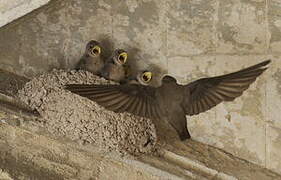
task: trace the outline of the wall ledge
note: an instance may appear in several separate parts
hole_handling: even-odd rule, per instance
[[[48,3],[51,0],[34,0],[20,1],[16,1],[12,0],[14,1],[1,2],[3,3],[0,7],[0,27],[1,27],[23,16],[40,7]]]

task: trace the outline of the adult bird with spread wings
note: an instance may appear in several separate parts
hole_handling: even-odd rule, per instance
[[[152,77],[152,73],[146,71],[138,75],[135,80],[122,85],[95,85],[73,84],[66,85],[66,89],[72,92],[88,98],[94,101],[108,109],[117,112],[129,112],[136,115],[150,118],[165,119],[174,127],[182,141],[191,137],[187,127],[186,115],[192,116],[206,111],[224,101],[232,101],[243,93],[256,79],[260,75],[267,69],[266,65],[270,64],[270,60],[268,60],[236,72],[220,76],[199,79],[186,85],[179,85],[173,77],[169,76],[164,76],[162,80],[162,86],[155,88],[148,85]]]

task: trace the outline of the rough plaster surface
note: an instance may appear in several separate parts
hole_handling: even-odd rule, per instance
[[[129,179],[142,180],[183,179],[172,174],[157,170],[153,173],[146,170],[148,168],[143,164],[139,168],[132,163],[131,164],[120,161],[116,155],[117,154],[100,154],[92,150],[85,148],[83,148],[75,143],[71,143],[67,141],[59,141],[42,135],[5,124],[1,124],[0,129],[0,146],[5,148],[0,148],[0,168],[5,170],[13,179],[24,179],[22,180],[36,179],[45,180],[54,179],[58,180],[63,179],[75,180],[96,179],[110,180],[111,179]],[[0,170],[0,180],[10,180],[11,178],[1,179],[2,172]],[[5,173],[5,177],[9,177],[7,173]]]
[[[232,103],[224,103],[204,114],[190,118],[188,123],[191,128],[191,133],[195,139],[223,149],[237,156],[251,161],[272,169],[280,173],[280,163],[271,161],[271,154],[281,155],[281,148],[273,148],[272,144],[281,144],[270,137],[272,128],[281,128],[280,114],[281,95],[280,85],[280,61],[281,13],[279,0],[213,0],[209,1],[197,0],[186,1],[182,0],[165,0],[160,2],[155,0],[133,0],[119,1],[105,0],[83,1],[54,1],[47,7],[43,8],[40,12],[28,15],[27,20],[0,29],[0,62],[1,68],[26,76],[33,76],[55,68],[73,68],[83,53],[85,44],[90,39],[96,39],[102,42],[104,48],[103,55],[107,57],[115,47],[125,48],[129,53],[129,63],[134,64],[140,69],[149,68],[160,76],[166,73],[174,75],[181,84],[186,83],[201,77],[218,75],[243,68],[269,58],[273,60],[269,70],[240,98]]]
[[[205,1],[189,1],[188,3],[184,0],[167,0],[167,38],[168,56],[184,56],[201,54],[206,53],[210,53],[215,51],[215,31],[214,24],[216,7],[217,3],[215,0]]]
[[[1,169],[0,170],[0,179],[3,180],[13,180],[8,173],[4,171]]]
[[[164,150],[166,155],[160,156],[155,156],[145,155],[137,157],[127,156],[121,158],[115,153],[97,153],[96,149],[93,145],[82,146],[72,141],[68,141],[59,137],[51,138],[43,135],[49,135],[42,132],[40,127],[32,121],[23,120],[20,116],[0,110],[0,120],[6,119],[4,124],[1,120],[0,133],[0,167],[11,177],[17,179],[110,179],[159,179],[164,180],[191,179],[202,180],[213,179],[228,180],[233,179],[250,180],[254,179],[263,180],[280,179],[280,175],[236,157],[222,150],[191,140],[185,143],[179,141],[175,141],[167,147],[170,151]],[[20,125],[12,123],[14,121],[21,121]]]
[[[68,72],[55,70],[48,74],[44,74],[34,79],[26,84],[23,89],[19,91],[19,95],[20,99],[32,108],[37,110],[43,118],[40,123],[46,128],[49,133],[61,136],[66,137],[84,144],[91,143],[98,147],[103,151],[117,150],[123,153],[128,153],[137,155],[141,153],[148,153],[155,150],[156,138],[156,131],[154,126],[149,119],[134,116],[128,113],[115,113],[111,111],[108,111],[98,105],[94,102],[65,90],[62,88],[66,84],[78,83],[87,84],[108,84],[112,82],[100,78],[90,73],[82,71],[72,71]]]
[[[255,1],[247,0],[246,1],[240,0],[219,0],[218,15],[216,23],[217,34],[218,42],[216,50],[217,53],[265,53],[267,44],[267,25],[266,16],[267,11],[266,6],[266,0]]]
[[[0,27],[32,11],[33,10],[38,8],[48,3],[51,0],[2,0],[0,4]]]
[[[269,0],[269,5],[268,9],[269,15],[269,27],[270,45],[270,49],[273,53],[274,52],[280,53],[281,51],[281,35],[280,37],[281,31],[281,12],[280,14],[281,8],[281,2],[278,0],[271,0],[270,2]]]
[[[267,153],[268,167],[269,168],[277,172],[279,172],[281,168],[280,147],[281,149],[281,129],[273,126],[268,126],[267,129],[268,147],[267,145],[268,150]]]
[[[267,107],[266,111],[267,117],[266,115],[267,121],[266,132],[267,144],[266,149],[267,147],[266,160],[266,166],[271,169],[275,170],[275,171],[280,173],[281,171],[281,157],[280,155],[281,151],[280,147],[281,145],[281,141],[280,137],[281,133],[281,120],[280,115],[281,93],[281,59],[280,61],[281,56],[277,55],[272,57],[280,60],[274,62],[272,66],[272,71],[268,74],[267,78],[271,80],[267,82],[266,91],[266,103]]]

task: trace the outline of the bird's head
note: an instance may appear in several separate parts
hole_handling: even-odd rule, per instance
[[[137,74],[137,81],[141,84],[145,86],[149,85],[152,79],[153,74],[151,73],[153,72],[147,71],[143,71]]]
[[[97,57],[100,56],[101,52],[101,50],[100,43],[94,40],[92,40],[88,42],[86,48],[86,52],[89,56],[93,57]]]
[[[113,58],[113,62],[118,65],[124,65],[127,61],[128,55],[126,51],[122,49],[117,49],[114,51]]]

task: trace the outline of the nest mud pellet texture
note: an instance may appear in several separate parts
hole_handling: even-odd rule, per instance
[[[50,73],[44,74],[30,81],[19,91],[18,95],[21,100],[29,105],[33,109],[37,110],[42,117],[42,122],[38,122],[45,127],[47,131],[55,135],[66,137],[79,142],[90,143],[103,150],[108,151],[115,150],[122,153],[128,153],[134,155],[145,153],[149,153],[155,150],[156,138],[156,131],[154,126],[150,119],[140,117],[127,113],[115,113],[105,109],[94,102],[88,99],[64,90],[64,84],[71,84],[79,83],[88,84],[116,84],[85,71],[75,71],[75,70],[67,72],[62,70],[54,70]]]

